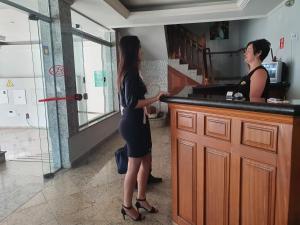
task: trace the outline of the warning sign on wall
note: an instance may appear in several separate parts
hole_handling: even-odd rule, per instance
[[[7,87],[14,87],[14,85],[12,81],[13,80],[8,80],[6,86]]]

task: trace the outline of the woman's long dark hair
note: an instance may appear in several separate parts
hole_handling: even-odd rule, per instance
[[[128,71],[138,71],[139,69],[140,61],[139,57],[140,41],[137,36],[125,36],[121,38],[119,45],[120,54],[120,58],[118,68],[117,86],[119,91],[121,89],[121,85],[124,78],[125,73]]]

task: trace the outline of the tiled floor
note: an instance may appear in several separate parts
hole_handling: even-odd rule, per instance
[[[44,188],[28,202],[19,208],[0,223],[0,225],[87,225],[110,225],[137,224],[127,217],[124,221],[119,210],[122,202],[123,186],[123,180],[124,176],[117,174],[114,158],[114,150],[123,145],[123,141],[118,134],[115,134],[98,148],[94,153],[90,154],[87,160],[77,167],[69,170],[62,171],[53,179],[46,183]],[[142,223],[148,225],[171,225],[171,190],[170,167],[170,148],[169,127],[152,129],[153,147],[153,175],[163,177],[163,183],[151,186],[149,186],[147,199],[161,210],[158,214],[151,215],[145,213],[146,219]]]
[[[41,152],[45,149],[48,153],[48,148],[47,133],[45,129],[29,128],[0,128],[0,141],[1,149],[6,151],[6,162],[0,164],[0,221],[33,197],[37,193],[42,190],[44,184],[42,160],[41,155],[45,155]],[[49,162],[49,156],[42,158],[45,160]]]
[[[5,163],[1,163],[0,166],[0,221],[4,218],[10,214],[34,196],[40,191],[41,191],[44,185],[44,181],[42,171],[42,167],[41,162],[26,162],[12,161],[8,161]]]

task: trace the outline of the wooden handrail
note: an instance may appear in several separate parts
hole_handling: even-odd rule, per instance
[[[244,50],[242,47],[241,49],[230,51],[222,51],[212,52],[208,53],[211,55],[220,54],[237,54],[243,51]]]

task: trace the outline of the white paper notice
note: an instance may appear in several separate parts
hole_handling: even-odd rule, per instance
[[[0,90],[0,104],[8,104],[9,103],[8,99],[8,95],[7,90]]]
[[[13,90],[13,94],[14,102],[15,105],[22,105],[26,104],[26,91],[24,90]]]

